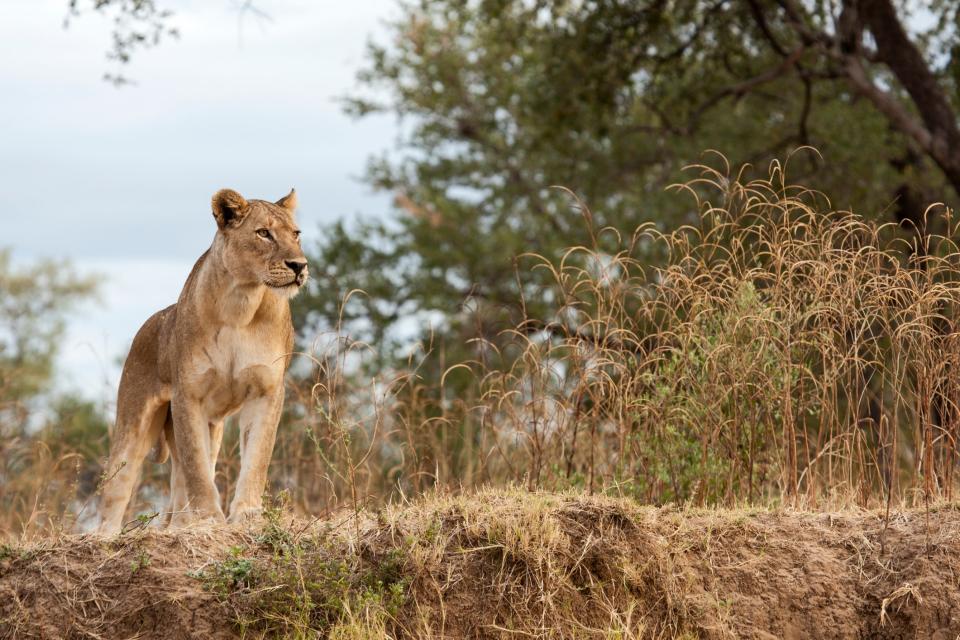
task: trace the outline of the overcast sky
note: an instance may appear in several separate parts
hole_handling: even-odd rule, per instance
[[[359,214],[378,215],[388,210],[388,195],[373,193],[358,180],[370,155],[393,147],[398,124],[388,117],[355,121],[345,117],[335,99],[353,89],[368,38],[384,34],[383,21],[396,14],[396,0],[366,0],[349,3],[321,0],[263,0],[257,5],[269,13],[272,21],[238,20],[236,0],[162,1],[176,12],[173,22],[182,37],[137,55],[125,72],[138,84],[118,90],[99,78],[113,69],[105,59],[110,22],[97,14],[84,15],[63,29],[67,0],[1,0],[0,7],[0,201],[3,222],[0,246],[12,247],[17,264],[45,257],[70,260],[82,271],[106,274],[102,304],[88,306],[73,320],[63,350],[59,385],[97,398],[113,396],[120,372],[114,361],[123,355],[139,326],[151,313],[174,302],[195,259],[209,246],[216,228],[209,209],[210,196],[219,188],[231,187],[252,198],[277,199],[296,186],[306,244],[316,237],[319,223]]]

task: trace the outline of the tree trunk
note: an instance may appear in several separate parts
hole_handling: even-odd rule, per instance
[[[920,51],[909,38],[899,19],[891,0],[862,0],[857,8],[860,17],[876,42],[878,59],[888,67],[909,95],[920,116],[922,125],[891,96],[877,87],[866,77],[850,77],[856,87],[870,99],[902,130],[913,138],[920,146],[940,167],[956,191],[960,194],[960,130],[955,113],[945,93]],[[858,62],[853,65],[852,74],[856,76],[862,69]],[[891,104],[877,104],[889,100]]]

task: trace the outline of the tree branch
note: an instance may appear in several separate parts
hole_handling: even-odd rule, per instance
[[[688,121],[687,133],[694,131],[703,115],[726,97],[735,96],[742,96],[757,87],[782,77],[794,67],[805,50],[805,46],[800,46],[790,53],[779,65],[759,75],[728,87],[718,92],[701,104]]]
[[[877,109],[886,116],[894,126],[912,138],[925,152],[930,153],[932,149],[932,134],[919,122],[913,117],[900,101],[890,94],[877,87],[868,76],[859,58],[852,55],[844,57],[846,75],[854,89],[872,102]]]
[[[890,69],[909,95],[923,121],[928,137],[923,146],[943,169],[953,184],[960,190],[960,130],[957,125],[957,119],[946,95],[919,50],[907,35],[890,0],[863,0],[860,10],[861,17],[877,43],[877,57]]]
[[[757,0],[749,0],[748,3],[755,22],[770,45],[779,56],[786,57],[789,55],[787,51],[777,40],[770,28],[762,9]]]

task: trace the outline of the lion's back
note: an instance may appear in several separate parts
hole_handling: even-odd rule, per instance
[[[124,366],[124,376],[135,376],[139,378],[154,378],[162,384],[170,384],[169,366],[171,341],[170,336],[176,316],[177,304],[175,303],[151,315],[141,327],[134,338]]]

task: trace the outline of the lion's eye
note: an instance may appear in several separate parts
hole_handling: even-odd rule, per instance
[[[296,230],[293,232],[296,240],[299,241],[301,236],[301,232],[300,230]]]
[[[266,239],[270,239],[271,237],[270,231],[264,228],[261,228],[256,231],[257,235],[261,237]]]

